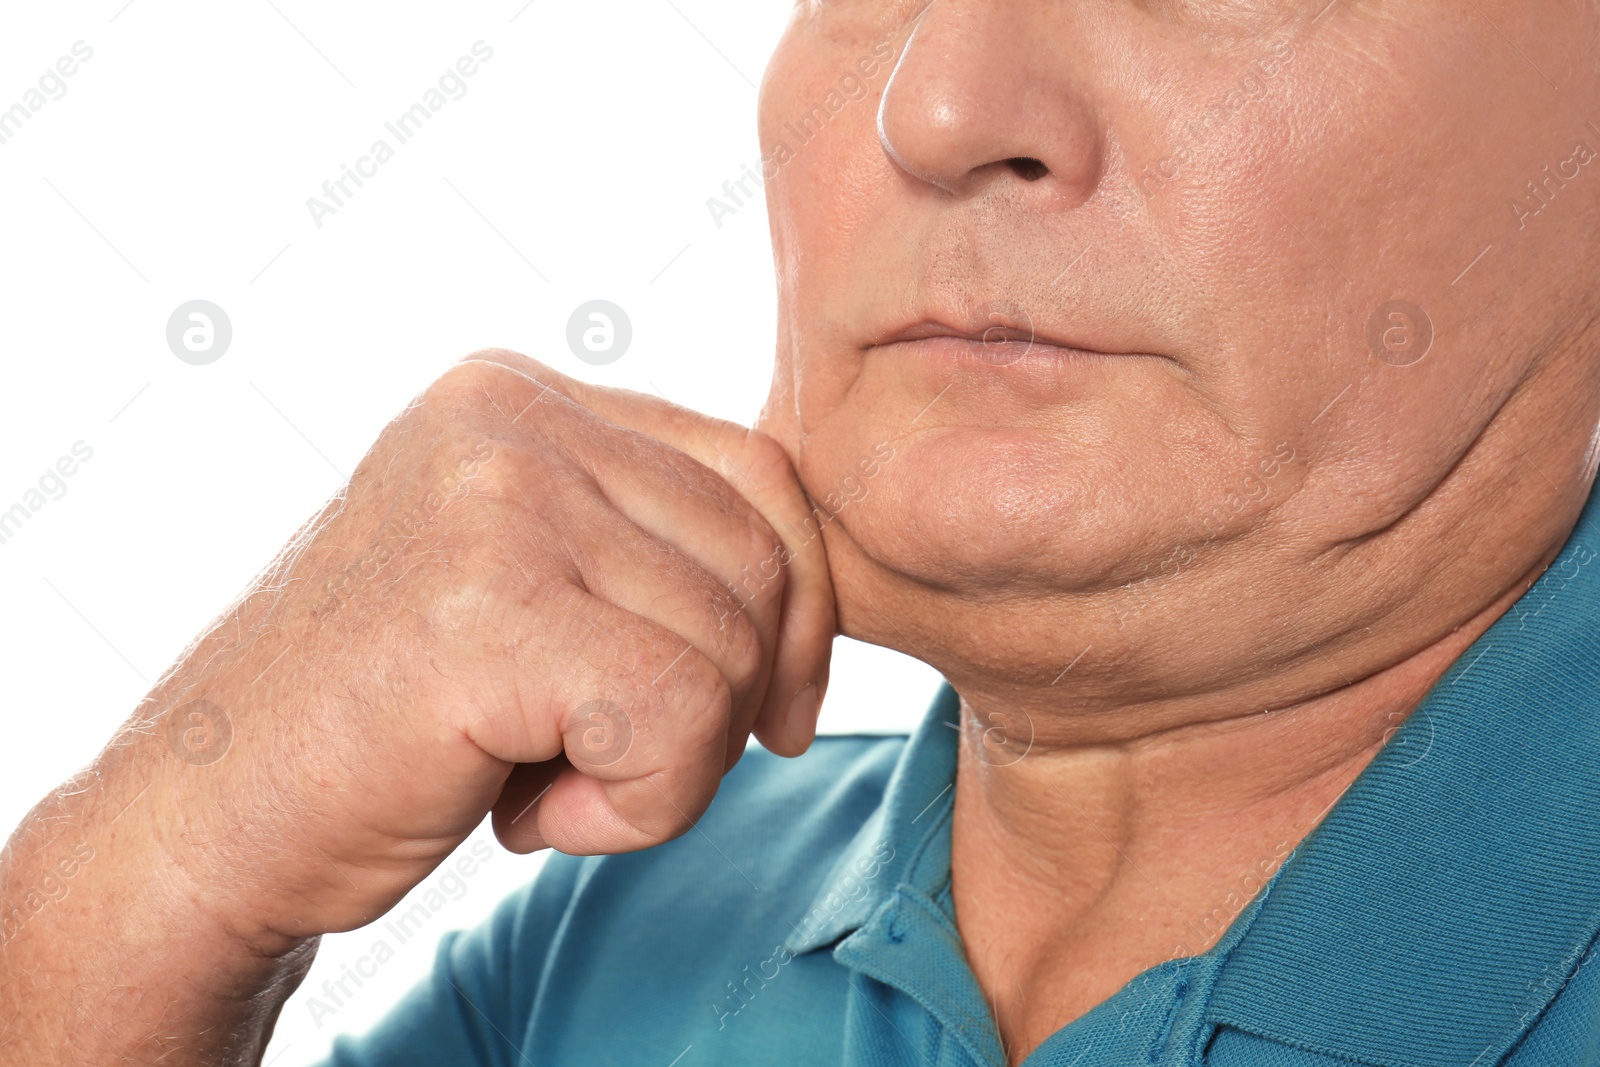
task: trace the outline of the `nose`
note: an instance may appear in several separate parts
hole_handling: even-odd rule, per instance
[[[1058,7],[1002,0],[934,0],[921,15],[884,90],[878,113],[878,135],[884,151],[907,174],[954,197],[969,196],[1000,181],[1028,187],[1026,195],[1073,206],[1090,196],[1099,177],[1103,148],[1086,85],[1084,56],[1063,39]]]

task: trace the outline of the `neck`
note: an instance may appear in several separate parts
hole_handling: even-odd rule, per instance
[[[962,689],[963,748],[958,771],[956,850],[964,854],[999,859],[1051,887],[1053,910],[1065,926],[1125,878],[1183,881],[1183,871],[1212,865],[1220,850],[1253,863],[1264,846],[1270,854],[1282,838],[1293,848],[1361,771],[1446,669],[1526,590],[1560,550],[1553,545],[1536,566],[1466,623],[1382,671],[1286,706],[1181,725],[1157,725],[1109,740],[1102,722],[1074,722],[1064,713],[1043,724],[1019,706],[1000,706],[985,694]],[[1074,907],[1060,896],[1063,876],[1077,889]],[[1168,717],[1143,707],[1138,714],[1156,725]]]
[[[1466,623],[1378,673],[1276,709],[1176,725],[1157,710],[1138,710],[1149,730],[1108,732],[1101,722],[1075,722],[1065,713],[1038,723],[1019,705],[1000,706],[984,692],[962,689],[962,749],[958,767],[952,843],[953,892],[958,920],[975,973],[990,998],[1007,1047],[1026,1050],[1154,964],[1208,950],[1368,763],[1447,668],[1520,596],[1557,554],[1559,542],[1530,571]]]

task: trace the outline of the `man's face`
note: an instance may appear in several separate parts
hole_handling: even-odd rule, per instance
[[[1154,581],[1173,589],[1226,580],[1260,608],[1237,622],[1240,640],[1261,638],[1274,614],[1342,588],[1320,637],[1366,627],[1450,562],[1426,555],[1430,522],[1484,524],[1491,501],[1429,517],[1423,504],[1485,451],[1496,457],[1470,481],[1482,495],[1582,457],[1594,359],[1578,360],[1574,341],[1595,315],[1600,197],[1600,17],[1586,0],[802,0],[766,74],[759,117],[780,291],[779,361],[763,426],[787,445],[811,494],[837,515],[825,528],[846,631],[917,653],[932,631],[881,605],[948,601],[959,618],[979,620],[985,603],[1007,610],[1017,670],[1140,630]],[[1357,589],[1339,565],[1371,540],[1399,545],[1383,583]],[[1575,445],[1543,448],[1530,419],[1577,431]],[[1237,649],[1187,655],[1189,671],[1237,665]],[[1568,383],[1534,402],[1519,396],[1534,378],[1563,375]]]

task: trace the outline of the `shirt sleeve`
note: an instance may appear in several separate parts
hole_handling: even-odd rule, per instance
[[[447,932],[441,939],[431,973],[411,988],[373,1029],[358,1037],[340,1035],[320,1067],[399,1067],[410,1064],[461,1067],[517,1067],[541,1061],[535,1044],[539,1036],[528,1032],[549,948],[567,909],[585,861],[554,853],[530,884],[508,895],[485,922],[470,930]]]

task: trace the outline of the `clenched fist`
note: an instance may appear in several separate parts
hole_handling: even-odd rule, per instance
[[[602,853],[644,848],[687,831],[753,734],[778,753],[799,754],[812,739],[836,626],[828,573],[811,508],[781,447],[762,434],[686,411],[656,398],[579,383],[515,353],[489,350],[453,366],[386,429],[345,489],[154,689],[124,744],[105,759],[150,762],[164,852],[185,874],[197,901],[262,949],[371,922],[430,872],[493,809],[496,834],[509,849]],[[209,762],[204,731],[219,723],[231,730],[226,757]]]

